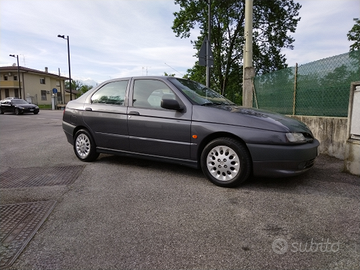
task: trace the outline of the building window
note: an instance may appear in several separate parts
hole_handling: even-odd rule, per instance
[[[8,80],[8,76],[6,75],[4,75],[4,81],[7,81]]]
[[[9,89],[5,89],[5,97],[9,97]]]
[[[47,91],[45,90],[41,90],[41,100],[47,100],[47,93],[46,95]]]
[[[45,78],[40,78],[40,84],[45,84]]]
[[[19,95],[19,89],[14,89],[14,97],[17,97],[18,99]]]
[[[17,75],[14,75],[13,79],[14,77],[14,81],[17,81],[18,80]]]

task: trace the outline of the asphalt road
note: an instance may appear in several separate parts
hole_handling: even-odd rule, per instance
[[[11,188],[0,188],[0,204],[53,200],[57,202],[55,208],[10,269],[360,269],[360,178],[342,172],[342,161],[323,155],[319,156],[313,169],[301,176],[281,179],[256,178],[237,189],[220,188],[207,181],[201,171],[180,166],[101,154],[95,163],[83,163],[76,158],[71,145],[67,143],[61,127],[62,111],[42,111],[37,115],[0,115],[0,173],[6,172],[9,168],[24,169],[84,165],[82,172],[72,184],[63,185]]]

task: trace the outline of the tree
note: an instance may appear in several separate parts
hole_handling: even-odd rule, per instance
[[[354,42],[351,46],[350,44],[350,51],[353,51],[360,50],[360,19],[354,19],[355,23],[351,30],[348,32],[347,36],[349,41],[353,41]]]
[[[170,74],[169,72],[169,74],[166,72],[164,72],[164,76],[168,76],[175,77],[175,74]]]
[[[94,87],[90,85],[82,85],[80,88],[80,95],[84,94],[85,93]]]
[[[212,0],[211,8],[212,12],[211,39],[211,43],[214,60],[214,66],[212,70],[211,82],[212,88],[219,89],[222,94],[230,97],[237,93],[241,92],[240,87],[242,83],[242,71],[243,49],[245,41],[244,34],[245,4],[245,0]],[[253,11],[253,57],[254,67],[257,74],[269,72],[287,67],[285,56],[281,53],[281,49],[286,48],[292,49],[294,40],[289,34],[295,32],[297,24],[300,19],[298,16],[301,5],[291,0],[254,0]],[[191,29],[194,29],[196,25],[200,30],[200,35],[196,40],[191,42],[198,51],[207,33],[207,1],[185,0],[175,0],[175,4],[180,5],[180,11],[173,13],[175,17],[172,28],[177,37],[184,38],[189,38]],[[205,68],[200,66],[196,63],[194,67],[188,70],[186,77],[205,83]]]
[[[77,97],[81,96],[83,94],[89,90],[93,88],[93,86],[86,85],[81,82],[82,81],[76,80],[72,80],[71,87],[72,90],[78,91]],[[66,89],[70,89],[69,79],[68,81],[65,81],[65,87]]]
[[[82,85],[83,85],[81,81],[75,80],[71,80],[71,86],[72,90],[74,90],[79,91]],[[66,80],[65,83],[65,87],[66,89],[70,89],[70,85],[69,80]]]

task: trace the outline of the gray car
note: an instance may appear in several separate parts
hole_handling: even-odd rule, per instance
[[[68,142],[72,144],[76,155],[81,161],[94,161],[100,153],[109,153],[171,162],[201,169],[208,179],[216,185],[226,187],[235,187],[247,180],[252,175],[257,176],[274,177],[298,175],[312,167],[318,152],[319,143],[305,124],[293,119],[279,114],[238,106],[214,91],[196,82],[180,78],[159,76],[153,77],[147,76],[115,79],[107,81],[67,104],[63,118],[63,126]]]

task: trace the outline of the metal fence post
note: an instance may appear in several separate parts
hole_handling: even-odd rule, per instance
[[[298,67],[298,63],[296,63],[295,70],[294,83],[294,87],[293,102],[293,115],[295,115],[296,111],[296,100],[297,84],[297,79]]]

